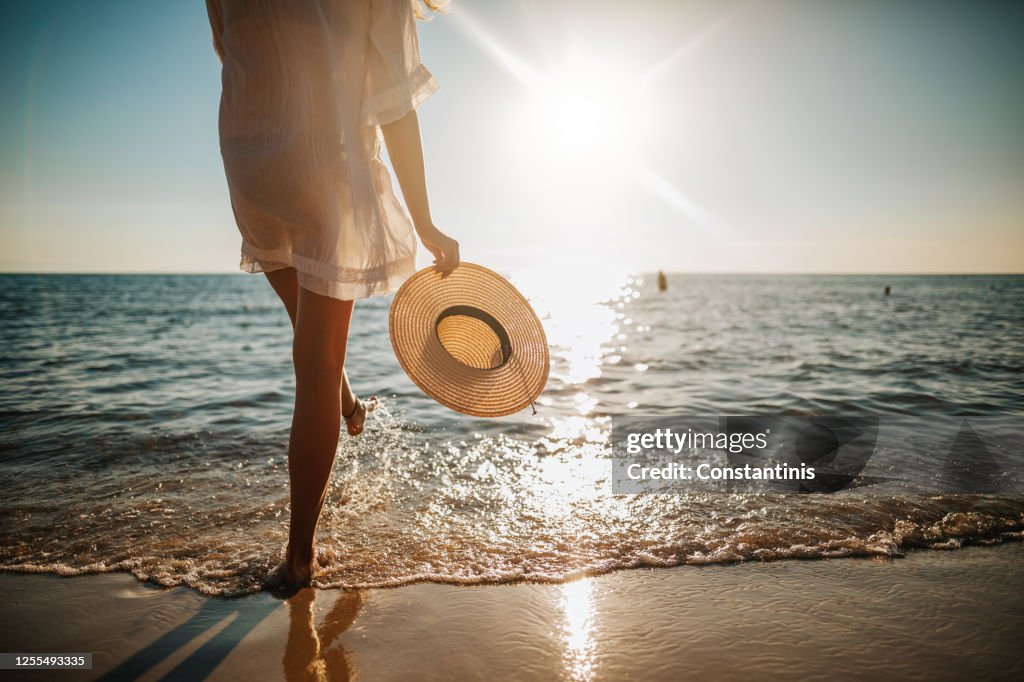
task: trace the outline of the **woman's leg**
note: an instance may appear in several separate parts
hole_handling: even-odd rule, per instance
[[[296,319],[298,296],[297,274],[295,268],[285,268],[264,273],[267,279],[285,307],[294,331]]]
[[[267,279],[285,307],[293,328],[295,328],[299,289],[295,268],[285,268],[265,273]],[[343,415],[353,413],[356,397],[348,382],[347,374],[343,369],[341,394]]]
[[[296,380],[296,396],[289,446],[289,474],[291,490],[291,520],[284,578],[290,583],[303,582],[311,576],[314,557],[314,538],[338,444],[341,415],[340,392],[348,334],[353,302],[324,297],[299,287],[296,307],[293,358]]]

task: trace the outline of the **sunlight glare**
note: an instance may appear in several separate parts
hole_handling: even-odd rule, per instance
[[[543,323],[552,354],[551,378],[564,385],[579,385],[600,376],[603,358],[613,350],[609,343],[620,330],[615,311],[607,304],[629,294],[629,276],[624,273],[618,275],[604,268],[567,267],[555,269],[539,269],[519,271],[511,280],[530,301]],[[572,281],[567,281],[565,275],[567,270],[572,272]]]
[[[712,216],[694,199],[642,162],[647,132],[659,128],[651,113],[659,110],[649,93],[655,81],[706,43],[750,3],[745,3],[704,29],[654,65],[639,66],[620,55],[608,54],[606,50],[573,48],[560,66],[549,70],[536,69],[507,47],[462,7],[453,16],[460,32],[526,89],[525,103],[511,114],[508,136],[509,156],[520,165],[518,176],[534,191],[533,204],[561,220],[570,215],[569,234],[582,238],[587,221],[595,222],[627,204],[627,187],[639,185],[675,208],[694,224],[712,236],[723,237]]]
[[[577,51],[570,54],[561,66],[537,75],[530,84],[526,99],[521,109],[513,114],[511,144],[516,155],[532,175],[564,177],[570,173],[581,187],[597,179],[618,176],[629,160],[639,155],[650,107],[639,74],[632,74],[623,68],[624,60],[605,60],[592,53]]]
[[[592,635],[593,623],[595,612],[592,592],[593,582],[590,578],[567,583],[562,586],[563,598],[563,608],[565,616],[565,638],[568,669],[570,680],[587,680],[592,678],[594,673],[594,655],[595,643]]]
[[[482,24],[475,19],[467,7],[460,6],[458,11],[449,15],[455,22],[462,34],[471,40],[486,54],[502,66],[505,71],[527,86],[536,81],[537,77],[533,70],[528,66],[516,55],[506,48],[487,31]]]

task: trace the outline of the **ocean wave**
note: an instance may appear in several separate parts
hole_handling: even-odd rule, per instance
[[[620,570],[736,563],[740,562],[875,557],[897,559],[914,550],[950,550],[972,545],[986,545],[1024,541],[1024,514],[996,515],[973,512],[950,512],[937,521],[898,520],[893,527],[815,542],[788,542],[773,532],[762,537],[746,534],[699,546],[691,540],[676,544],[668,543],[653,548],[624,550],[611,547],[598,556],[578,556],[568,552],[565,557],[535,552],[530,555],[509,555],[486,567],[438,566],[428,570],[391,570],[382,558],[360,557],[363,561],[380,569],[372,575],[346,570],[353,561],[335,548],[319,551],[314,585],[321,588],[348,589],[388,588],[423,582],[463,585],[527,582],[560,583]],[[76,564],[71,557],[50,562],[20,561],[8,546],[0,556],[0,570],[73,576],[124,571],[143,581],[166,587],[185,586],[211,596],[236,597],[275,587],[282,555],[208,559],[189,557],[150,556]]]

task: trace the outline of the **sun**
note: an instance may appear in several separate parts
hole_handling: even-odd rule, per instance
[[[452,14],[461,33],[524,88],[520,106],[509,107],[505,136],[507,157],[517,167],[506,175],[521,183],[522,197],[544,214],[549,224],[575,225],[576,236],[594,236],[585,229],[586,223],[608,223],[609,216],[622,215],[629,205],[628,188],[641,188],[681,213],[685,225],[721,239],[729,231],[722,221],[681,188],[666,179],[643,157],[657,141],[650,132],[666,126],[652,114],[660,109],[650,94],[664,73],[683,64],[689,55],[736,16],[746,3],[701,30],[665,57],[651,64],[637,65],[625,54],[575,44],[560,63],[541,69],[506,47],[464,7]],[[593,245],[601,240],[588,239]]]
[[[637,158],[646,139],[648,116],[651,110],[640,73],[632,74],[623,68],[622,61],[606,60],[595,54],[576,51],[569,55],[563,63],[545,72],[535,72],[529,80],[521,106],[511,112],[509,143],[514,156],[529,167],[532,174],[543,176],[568,174],[582,182],[591,181],[595,176],[614,177]]]

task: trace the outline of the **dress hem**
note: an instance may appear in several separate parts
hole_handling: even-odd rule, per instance
[[[268,251],[255,248],[243,241],[239,269],[251,274],[265,273],[291,267],[297,270],[298,285],[314,293],[342,300],[352,300],[387,294],[397,290],[415,271],[415,256],[411,255],[371,268],[364,269],[335,267],[286,251]]]

